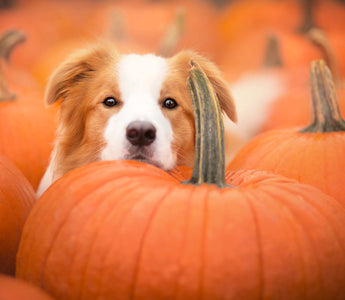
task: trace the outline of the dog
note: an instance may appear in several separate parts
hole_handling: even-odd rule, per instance
[[[120,54],[113,45],[100,44],[76,51],[53,72],[49,79],[45,94],[45,102],[49,105],[59,102],[59,114],[56,138],[49,165],[41,181],[37,192],[39,196],[56,180],[73,169],[95,161],[129,159],[143,161],[154,165],[164,170],[169,170],[178,165],[193,166],[195,134],[193,107],[187,85],[191,60],[197,62],[205,72],[214,88],[222,110],[226,116],[236,123],[236,109],[226,81],[218,67],[207,58],[191,50],[184,50],[167,59],[153,54]]]

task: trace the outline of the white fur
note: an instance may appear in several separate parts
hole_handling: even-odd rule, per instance
[[[245,141],[248,141],[258,134],[264,123],[267,119],[270,109],[273,104],[284,92],[285,87],[283,82],[276,74],[260,72],[262,73],[256,73],[246,74],[236,82],[230,85],[230,89],[234,99],[238,117],[237,126],[232,126],[233,130],[237,131]]]
[[[54,170],[55,155],[55,151],[53,150],[51,157],[51,159],[48,167],[44,175],[41,180],[36,193],[38,197],[42,195],[45,190],[55,181],[54,174],[53,170]]]
[[[169,120],[163,114],[161,110],[160,97],[161,88],[168,68],[165,59],[152,55],[139,55],[131,54],[123,57],[119,62],[118,69],[119,87],[123,104],[121,110],[110,118],[106,127],[104,135],[106,145],[101,155],[101,160],[125,159],[130,158],[130,154],[129,150],[131,146],[130,142],[126,139],[126,129],[129,124],[134,121],[148,121],[152,123],[156,129],[156,139],[149,147],[152,163],[166,170],[172,168],[175,164],[175,158],[172,153],[171,144],[173,136],[173,131]]]

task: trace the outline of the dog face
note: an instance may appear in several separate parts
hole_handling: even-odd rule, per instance
[[[189,74],[191,60],[197,61],[205,71],[214,87],[222,109],[235,122],[236,116],[234,105],[226,84],[216,66],[205,58],[191,51],[183,51],[172,57],[167,59],[150,54],[144,55],[120,55],[111,45],[103,45],[88,49],[77,51],[52,74],[46,90],[46,102],[50,105],[60,100],[59,121],[55,146],[45,183],[48,175],[50,183],[72,169],[90,162],[101,160],[129,159],[146,161],[167,171],[177,165],[192,166],[194,161],[194,122],[192,102],[186,84]]]

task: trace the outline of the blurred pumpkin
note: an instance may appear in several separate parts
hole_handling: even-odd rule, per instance
[[[25,32],[28,42],[14,53],[12,59],[14,65],[22,68],[29,69],[40,60],[40,56],[54,45],[60,44],[67,39],[76,38],[84,38],[89,37],[89,32],[84,30],[86,24],[94,12],[97,4],[92,1],[88,1],[87,6],[85,1],[57,1],[34,0],[30,1],[17,1],[13,6],[8,9],[0,10],[0,32],[16,29]]]
[[[240,150],[228,167],[229,170],[244,169],[252,169],[267,170],[293,178],[301,182],[313,185],[332,196],[345,205],[345,196],[344,191],[345,179],[342,175],[345,164],[345,122],[342,118],[337,103],[335,89],[331,74],[324,61],[314,61],[311,65],[310,85],[313,111],[311,125],[301,130],[292,128],[268,131],[257,136]]]
[[[44,291],[33,285],[20,279],[8,276],[2,275],[0,273],[0,299],[3,300],[52,300],[54,299],[44,292]]]
[[[171,24],[175,17],[176,13],[183,11],[184,15],[184,29],[177,49],[190,48],[207,55],[216,57],[217,50],[219,49],[219,38],[217,29],[218,19],[218,12],[216,8],[209,3],[204,1],[192,0],[189,1],[176,0],[172,1],[119,1],[115,4],[111,2],[106,2],[95,11],[95,13],[88,23],[92,31],[99,35],[114,27],[112,24],[113,19],[109,18],[109,14],[120,13],[126,21],[126,34],[138,44],[142,45],[151,52],[157,52],[157,47],[166,33],[167,29]],[[196,32],[202,32],[202,34],[196,34]],[[200,20],[202,15],[202,23]]]
[[[21,172],[5,157],[0,155],[0,237],[0,273],[2,273],[14,275],[15,269],[15,264],[17,251],[23,227],[30,210],[36,199],[34,191],[31,185]],[[0,293],[0,299],[2,299]]]
[[[71,171],[53,184],[37,202],[26,224],[18,255],[17,275],[43,287],[58,299],[189,299],[314,299],[341,299],[345,297],[343,286],[345,278],[345,209],[336,201],[312,186],[300,184],[294,180],[263,172],[250,171],[227,174],[227,183],[235,184],[236,188],[227,186],[224,181],[224,149],[219,104],[201,70],[193,67],[190,84],[196,115],[196,155],[192,178],[185,185],[157,167],[134,161],[110,161],[93,163]]]
[[[322,51],[309,42],[306,35],[310,29],[317,28],[322,29],[328,38],[330,44],[337,56],[342,57],[345,41],[341,39],[345,26],[344,18],[345,6],[335,1],[324,1],[304,0],[300,1],[286,0],[277,1],[271,0],[258,1],[253,0],[231,2],[221,15],[219,25],[219,30],[223,46],[219,55],[220,61],[225,67],[231,81],[237,79],[244,72],[253,72],[261,68],[261,62],[265,48],[265,43],[267,35],[274,34],[280,40],[281,51],[284,62],[286,68],[297,67],[304,70],[307,74],[310,62],[316,59],[325,58]],[[343,69],[343,57],[339,62],[339,69]],[[289,18],[285,18],[288,13]]]
[[[5,68],[2,68],[2,62],[0,62],[0,154],[7,156],[19,168],[32,184],[35,189],[38,185],[40,180],[47,166],[55,134],[55,109],[45,109],[40,92],[33,88],[31,90],[28,86],[18,85],[15,80],[9,84],[7,84]],[[19,32],[5,32],[0,39],[0,52],[2,55],[1,59],[8,57],[18,41],[13,37]],[[16,94],[11,93],[8,87],[9,85]]]

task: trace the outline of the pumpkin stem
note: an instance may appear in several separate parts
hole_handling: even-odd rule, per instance
[[[19,44],[25,41],[25,35],[18,31],[14,30],[9,30],[11,31],[7,31],[0,36],[0,60],[4,60],[7,64],[11,54],[14,48]],[[16,98],[15,94],[14,94],[9,91],[4,70],[2,65],[0,61],[0,102],[2,101],[15,100]]]
[[[127,30],[126,26],[125,19],[122,13],[116,9],[114,9],[109,11],[109,16],[110,22],[109,31],[107,32],[108,36],[111,40],[119,41],[124,40],[127,38]]]
[[[311,28],[315,28],[316,26],[314,22],[313,13],[314,8],[315,10],[315,0],[301,0],[302,11],[303,15],[303,22],[302,26],[298,28],[298,32],[303,33],[307,33]]]
[[[326,63],[332,72],[333,75],[335,79],[335,81],[337,85],[341,85],[342,84],[341,73],[339,69],[339,65],[337,61],[336,55],[326,34],[324,31],[318,28],[312,28],[307,32],[307,36],[310,41],[321,51],[323,59],[327,62]]]
[[[188,80],[187,85],[191,95],[193,105],[195,121],[195,130],[196,134],[195,141],[195,155],[193,172],[190,180],[184,183],[198,185],[205,183],[215,184],[219,187],[229,186],[225,182],[225,164],[224,141],[224,132],[221,109],[212,85],[204,72],[196,62],[191,61],[192,67],[190,71],[190,76]]]
[[[13,7],[15,5],[15,1],[13,0],[0,0],[0,9],[5,9]]]
[[[310,75],[310,85],[312,104],[312,117],[313,119],[311,124],[305,128],[300,131],[306,133],[326,132],[345,131],[345,122],[340,113],[334,84],[331,73],[324,60],[319,60],[311,62]]]
[[[276,36],[272,34],[270,34],[267,39],[267,44],[266,48],[264,61],[263,66],[266,68],[278,67],[282,67],[283,66],[282,57],[281,59],[280,45],[278,40]]]
[[[182,35],[184,34],[185,24],[185,10],[181,8],[176,11],[175,16],[173,21],[168,28],[161,42],[158,50],[158,54],[164,57],[168,57],[172,55],[176,49],[178,44],[181,39]]]

